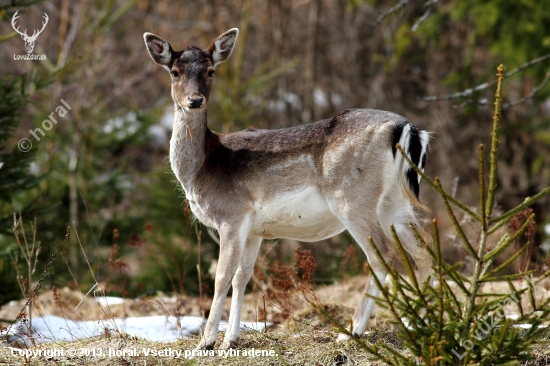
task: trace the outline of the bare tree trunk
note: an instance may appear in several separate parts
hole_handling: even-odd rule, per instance
[[[315,73],[315,59],[316,41],[318,17],[319,17],[320,4],[319,0],[311,0],[308,17],[307,42],[305,49],[305,62],[303,98],[304,106],[303,104],[302,121],[305,123],[311,122],[315,116],[314,115],[314,105],[313,96]]]
[[[273,65],[282,65],[285,61],[285,50],[287,45],[289,30],[289,21],[292,8],[292,2],[288,0],[280,0],[276,1],[268,1],[268,8],[272,22],[273,55]],[[277,88],[275,91],[274,97],[278,99],[283,97],[285,104],[285,116],[286,120],[279,121],[280,125],[272,126],[268,124],[268,128],[285,126],[289,126],[293,116],[292,105],[284,98],[284,94],[289,90],[288,83],[288,79],[284,77],[279,77],[277,80]]]

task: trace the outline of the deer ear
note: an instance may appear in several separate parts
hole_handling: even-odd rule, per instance
[[[208,48],[208,52],[212,55],[214,66],[215,67],[219,64],[227,59],[231,54],[235,45],[236,41],[239,31],[236,27],[227,31],[216,38]]]
[[[163,66],[168,69],[173,57],[174,52],[170,44],[163,39],[151,33],[146,32],[143,36],[146,45],[149,53],[152,59],[157,63]]]

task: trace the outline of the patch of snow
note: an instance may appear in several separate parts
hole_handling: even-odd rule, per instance
[[[315,88],[313,91],[313,98],[314,104],[322,108],[325,108],[329,106],[328,100],[326,95],[324,91],[323,90],[319,88]]]
[[[152,139],[152,144],[157,147],[164,147],[168,144],[172,130],[173,126],[174,116],[174,107],[171,105],[166,108],[164,112],[160,118],[159,123],[149,126],[147,133]]]
[[[266,107],[270,110],[276,111],[281,113],[285,111],[287,107],[287,103],[293,108],[297,110],[302,110],[302,102],[299,96],[293,93],[287,92],[283,93],[280,93],[278,99],[273,100],[269,100]]]
[[[550,98],[547,98],[541,105],[542,108],[547,115],[550,115]]]
[[[96,296],[95,298],[98,303],[102,306],[107,306],[123,304],[125,301],[124,299],[120,297],[106,296]]]
[[[167,107],[160,120],[162,126],[163,126],[170,131],[171,131],[173,127],[174,113],[174,109],[173,105],[169,105],[171,106]]]
[[[331,93],[331,102],[336,106],[341,106],[343,103],[344,98],[343,97],[341,94],[335,93]]]
[[[288,103],[292,105],[293,108],[298,109],[302,109],[302,103],[300,97],[296,94],[288,92],[285,92],[283,95],[283,100]]]
[[[512,324],[513,327],[525,329],[529,329],[533,326],[530,324]],[[414,329],[409,324],[409,320],[403,317],[402,316],[401,320],[404,326],[408,329]],[[506,316],[507,319],[515,320],[519,319],[519,315],[515,314],[511,314]],[[542,325],[537,326],[540,328],[545,328],[548,326]],[[499,327],[501,325],[496,324],[491,329]]]
[[[29,169],[30,173],[37,176],[40,175],[41,170],[39,164],[35,162],[31,162],[29,166]]]
[[[135,111],[130,111],[123,116],[116,117],[108,120],[103,124],[102,129],[103,133],[110,134],[115,132],[118,139],[123,139],[136,133],[141,123],[138,120],[137,115]]]
[[[35,343],[43,343],[60,340],[67,341],[72,341],[82,338],[98,336],[107,332],[124,332],[129,335],[140,337],[150,341],[169,342],[201,333],[206,322],[204,318],[192,316],[155,316],[119,318],[90,321],[78,321],[51,315],[32,319],[32,337]],[[16,323],[9,331],[8,342],[15,342],[29,346],[33,344],[30,338],[29,323],[25,321]],[[272,326],[271,322],[241,322],[241,331],[261,331],[267,326]],[[218,329],[222,332],[227,329],[227,322],[222,321]],[[118,298],[113,298],[106,300],[116,302]]]
[[[546,224],[545,226],[544,224],[544,229],[546,236],[541,245],[542,249],[544,253],[548,253],[550,250],[550,242],[548,242],[548,237],[550,237],[550,224]]]
[[[178,300],[174,297],[168,297],[164,296],[166,297],[159,297],[159,300],[163,303],[176,303],[177,301]]]
[[[285,101],[278,99],[277,100],[268,102],[267,107],[269,110],[273,110],[281,113],[285,111],[286,107]]]
[[[117,178],[115,182],[117,188],[121,189],[122,190],[129,190],[134,187],[134,179],[129,176],[131,175],[126,174],[122,174],[117,177]]]
[[[152,137],[152,141],[155,146],[159,146],[159,147],[167,145],[169,140],[168,136],[169,134],[167,128],[161,125],[153,125],[148,128],[148,134]]]

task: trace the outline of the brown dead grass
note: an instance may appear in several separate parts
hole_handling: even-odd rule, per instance
[[[53,342],[37,346],[30,349],[100,350],[107,355],[109,350],[138,350],[139,356],[128,355],[111,357],[84,356],[72,357],[67,354],[51,358],[35,357],[28,359],[12,356],[11,349],[4,345],[0,349],[0,365],[87,365],[91,364],[102,365],[212,365],[277,365],[281,364],[302,365],[349,365],[378,364],[353,341],[341,343],[335,342],[337,335],[336,328],[306,301],[299,290],[288,297],[290,312],[284,313],[278,303],[267,298],[260,292],[254,292],[246,295],[243,310],[243,320],[252,321],[261,320],[263,314],[267,314],[267,321],[274,321],[276,325],[264,333],[244,333],[235,350],[273,350],[279,356],[267,357],[197,357],[193,359],[145,356],[142,349],[161,350],[169,348],[176,350],[193,350],[198,341],[197,337],[170,343],[149,342],[123,333],[113,333],[102,336],[70,342]],[[200,315],[200,304],[197,298],[172,297],[159,294],[154,297],[125,301],[123,305],[101,306],[92,295],[82,300],[82,294],[68,289],[44,292],[38,299],[39,316],[49,314],[80,320],[105,319],[111,317],[157,315]],[[357,277],[348,280],[317,288],[314,296],[322,302],[324,310],[344,324],[348,323],[359,300],[367,277]],[[389,313],[377,306],[369,322],[370,327],[364,339],[372,343],[380,340],[402,350],[404,356],[409,352],[402,347],[395,331],[388,325]],[[550,365],[550,348],[547,343],[534,347],[532,365]],[[13,319],[21,309],[23,301],[9,303],[0,310],[0,318]],[[537,286],[536,297],[541,300],[550,296],[550,280]],[[492,283],[485,285],[483,290],[487,292],[509,291],[506,284]],[[223,317],[227,319],[230,300],[228,299]],[[202,305],[207,308],[211,305],[206,302]],[[510,314],[514,314],[514,308],[509,308]],[[217,344],[221,344],[222,333]]]
[[[89,356],[72,357],[67,355],[52,357],[38,357],[26,358],[12,355],[10,348],[0,346],[0,365],[16,366],[21,365],[88,365],[92,364],[100,366],[117,365],[215,365],[223,366],[254,365],[383,365],[383,363],[375,360],[358,346],[355,341],[335,342],[337,333],[317,330],[292,334],[279,332],[257,333],[246,333],[234,349],[242,351],[259,350],[274,350],[275,356],[257,357],[242,356],[224,357],[219,355],[190,358],[163,356],[145,356],[144,349],[153,349],[159,351],[168,349],[184,351],[193,349],[199,340],[195,338],[169,343],[150,342],[123,334],[116,334],[70,342],[52,342],[33,349],[63,349],[66,353],[70,350],[101,350],[106,356],[110,351],[136,350],[139,356],[130,355],[109,357]],[[382,341],[401,351],[403,355],[412,357],[408,350],[404,349],[395,331],[388,330],[372,331],[362,338],[371,343]],[[550,349],[546,343],[535,347],[532,352],[533,358],[525,365],[550,365]],[[219,335],[218,343],[220,345],[223,335]]]
[[[321,332],[309,332],[290,336],[282,333],[269,333],[265,334],[257,333],[244,335],[235,350],[274,350],[275,356],[271,357],[258,357],[238,356],[230,357],[214,356],[196,357],[192,359],[169,357],[144,356],[144,349],[153,349],[160,351],[169,348],[176,350],[192,350],[197,343],[197,339],[182,340],[172,343],[162,343],[148,342],[121,334],[116,334],[106,337],[86,339],[68,343],[51,343],[39,348],[46,349],[62,348],[67,351],[71,349],[103,350],[103,353],[108,354],[109,350],[137,350],[139,356],[128,356],[105,357],[83,356],[78,357],[60,356],[51,358],[35,357],[26,360],[20,356],[12,356],[10,348],[0,347],[0,365],[54,365],[58,364],[79,365],[161,365],[245,365],[278,365],[287,363],[294,365],[328,365],[379,364],[357,346],[355,342],[335,343],[336,334]]]

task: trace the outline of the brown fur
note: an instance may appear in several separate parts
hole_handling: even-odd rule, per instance
[[[356,133],[361,135],[372,134],[378,130],[372,128],[369,133],[368,127],[388,124],[388,128],[392,127],[396,120],[405,118],[389,112],[368,109],[356,110],[345,110],[333,118],[294,127],[275,130],[251,129],[224,135],[207,130],[205,145],[206,160],[203,169],[205,175],[216,175],[238,179],[252,171],[262,173],[270,165],[278,164],[292,157],[308,154],[313,157],[318,172],[323,172],[323,157],[331,145],[340,143],[343,136]],[[389,136],[387,142],[387,147],[391,148]]]
[[[174,52],[167,42],[147,32],[144,37],[152,58],[172,73],[172,95],[176,108],[173,133],[170,145],[170,161],[174,173],[182,185],[192,211],[201,222],[217,229],[220,235],[220,252],[215,281],[215,292],[208,321],[198,348],[212,347],[215,343],[224,303],[230,284],[234,287],[229,324],[222,347],[228,348],[239,336],[239,321],[245,287],[250,278],[262,239],[282,237],[306,241],[315,241],[335,235],[347,229],[367,255],[373,273],[383,282],[387,270],[374,254],[370,239],[380,248],[389,265],[394,261],[396,251],[391,240],[390,225],[394,225],[396,231],[406,249],[414,258],[421,271],[421,280],[428,277],[430,258],[420,247],[408,225],[417,221],[412,207],[418,202],[405,180],[414,175],[393,150],[397,141],[407,143],[407,153],[418,158],[427,151],[428,134],[422,130],[422,142],[417,129],[403,117],[390,112],[366,109],[345,110],[332,118],[304,125],[276,130],[249,129],[231,134],[217,134],[207,127],[207,104],[213,83],[212,69],[231,55],[238,33],[236,28],[222,34],[204,51],[191,47],[182,52]],[[353,317],[352,333],[360,334],[364,331],[378,290],[372,277],[365,288],[365,293]],[[418,192],[418,182],[412,179],[414,191]]]

